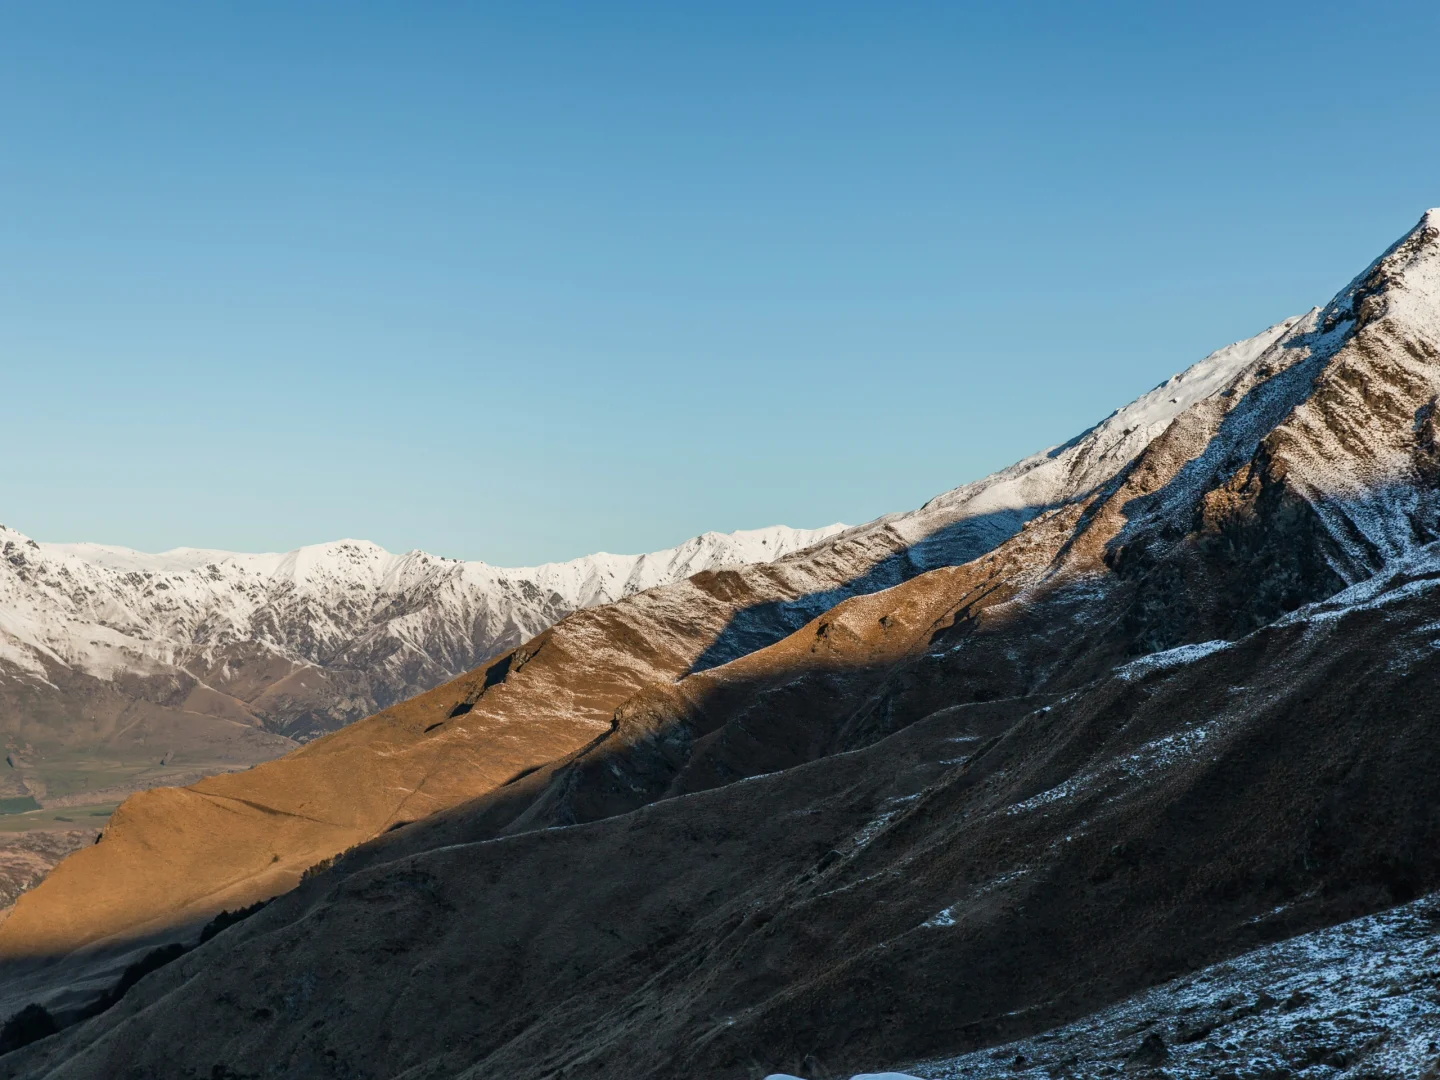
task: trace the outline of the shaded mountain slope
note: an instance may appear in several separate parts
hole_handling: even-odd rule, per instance
[[[1432,730],[1440,572],[1430,420],[1440,383],[1440,214],[1433,212],[1329,305],[1233,350],[1229,364],[1127,454],[1086,473],[1120,413],[1081,439],[906,518],[879,522],[772,565],[706,575],[572,617],[494,665],[250,773],[132,800],[102,844],[69,860],[0,926],[15,986],[65,1002],[56,968],[36,965],[106,935],[183,933],[205,911],[293,883],[305,858],[397,824],[243,923],[144,980],[113,1010],[0,1062],[10,1075],[68,1076],[305,1073],[377,1077],[756,1077],[776,1069],[818,1075],[988,1046],[1080,1016],[1158,981],[1276,939],[1401,903],[1440,885],[1440,762]],[[203,801],[230,815],[197,845],[187,827]],[[224,865],[224,844],[248,853]]]
[[[929,1080],[1049,1080],[1056,1071],[1079,1080],[1115,1075],[1119,1070],[1161,1067],[1171,1080],[1207,1080],[1224,1075],[1315,1076],[1347,1075],[1434,1079],[1440,1075],[1440,1002],[1436,996],[1433,958],[1440,949],[1440,898],[1433,895],[1387,912],[1355,920],[1263,948],[1174,981],[1067,1026],[1025,1040],[956,1059],[905,1066],[906,1073]]]
[[[1386,590],[1258,632],[1227,648],[1142,659],[1068,700],[968,704],[940,711],[865,749],[584,825],[485,842],[433,844],[404,829],[369,846],[143,983],[103,1017],[0,1062],[7,1075],[103,1076],[211,1071],[390,1077],[759,1076],[775,1068],[815,1076],[992,1044],[1078,1016],[1150,983],[1273,940],[1404,901],[1440,881],[1439,754],[1429,719],[1440,656],[1432,645],[1440,563],[1400,574]]]

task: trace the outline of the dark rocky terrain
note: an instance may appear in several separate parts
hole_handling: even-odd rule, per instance
[[[927,1080],[1048,1079],[1056,1075],[1084,1078],[1130,1074],[1186,1080],[1241,1077],[1314,1078],[1345,1076],[1440,1077],[1440,901],[1432,897],[1265,947],[1180,978],[1061,1029],[957,1059],[906,1066],[906,1073]]]
[[[1440,501],[1433,415],[1440,390],[1440,212],[1433,212],[1327,306],[1279,327],[1126,454],[1049,457],[1074,474],[982,532],[984,502],[934,503],[921,523],[878,523],[772,565],[711,573],[573,616],[488,666],[255,770],[130,799],[98,845],[69,859],[0,924],[6,1013],[42,1005],[62,1030],[0,1057],[0,1077],[313,1076],[440,1078],[842,1077],[914,1063],[915,1075],[1045,1075],[1426,1076],[1432,1051],[1409,1035],[1432,1026],[1430,904],[1338,931],[1440,889],[1440,749],[1434,722],[1440,663]],[[1317,994],[1316,931],[1353,943],[1353,1006]],[[266,906],[199,941],[215,912],[275,896]],[[1398,957],[1388,983],[1363,957],[1386,950]],[[1236,987],[1212,999],[1192,989],[1227,979]]]

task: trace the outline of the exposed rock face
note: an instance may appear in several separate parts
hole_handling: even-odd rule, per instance
[[[1072,443],[902,516],[850,531],[776,563],[708,574],[574,615],[492,664],[253,771],[132,798],[100,844],[69,859],[0,926],[12,1011],[35,999],[60,1018],[87,961],[73,950],[102,941],[182,939],[208,914],[295,886],[304,868],[354,843],[364,843],[242,923],[145,979],[106,1014],[0,1060],[0,1074],[67,1077],[269,1071],[383,1077],[759,1077],[776,1070],[819,1077],[972,1050],[1032,1034],[1247,949],[1382,909],[1440,886],[1440,745],[1433,737],[1440,571],[1432,421],[1440,380],[1440,213],[1434,212],[1329,305],[1206,360]],[[1139,1069],[1172,1052],[1157,1035]]]

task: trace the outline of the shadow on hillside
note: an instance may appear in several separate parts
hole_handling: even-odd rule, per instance
[[[110,1032],[98,1025],[32,1051],[1,1075],[35,1075],[108,1045],[115,1072],[141,1073],[150,1047],[200,1069],[225,1052],[230,1075],[263,1067],[282,1047],[298,1072],[324,1074],[326,1048],[374,1056],[388,1074],[414,1063],[380,1037],[359,1042],[308,1034],[343,1009],[410,1046],[441,1031],[452,1060],[483,1064],[493,1075],[553,1075],[550,1053],[615,1055],[600,1076],[734,1076],[731,1047],[708,1048],[716,1010],[769,993],[733,1045],[765,1052],[764,1067],[816,1073],[802,1057],[817,1045],[856,1072],[866,1062],[901,1061],[999,1044],[1079,1017],[1143,988],[1270,941],[1404,901],[1440,882],[1440,819],[1413,810],[1435,804],[1439,751],[1416,687],[1436,686],[1433,650],[1403,673],[1388,663],[1394,632],[1378,614],[1353,648],[1311,638],[1308,684],[1293,681],[1299,635],[1159,673],[1143,692],[1099,693],[1035,712],[1032,701],[961,706],[927,714],[889,739],[710,795],[697,790],[622,822],[537,831],[489,845],[474,802],[440,820],[378,839],[161,975]],[[1234,722],[1182,761],[1167,755],[1233,695],[1237,678],[1245,695]],[[778,725],[766,753],[803,752]],[[675,770],[657,758],[653,789],[665,794]],[[220,1043],[237,1021],[266,1038]],[[297,985],[313,995],[282,1011],[273,1006]],[[894,1004],[902,1024],[876,1023],[877,1002]],[[1171,747],[1143,771],[1135,764],[1145,748]],[[1433,619],[1433,604],[1413,604],[1415,628]],[[613,773],[606,753],[591,771],[597,784]],[[673,1064],[676,1045],[709,1055]],[[650,1045],[635,1018],[665,1030]],[[789,729],[789,703],[766,713]],[[1095,783],[1113,764],[1125,781]],[[190,1024],[199,1042],[173,1037]],[[344,1034],[371,1039],[358,1021]]]
[[[848,598],[885,590],[938,567],[963,564],[985,555],[1015,535],[1026,522],[1052,508],[1056,504],[1041,504],[1029,507],[981,514],[947,524],[920,540],[886,556],[862,574],[835,587],[788,600],[768,601],[740,609],[694,663],[687,674],[695,674],[727,663],[779,641]]]
[[[793,599],[758,603],[740,610],[690,668],[689,675],[714,668],[777,642],[848,598],[887,589],[940,566],[960,565],[987,554],[1015,535],[1025,522],[1060,504],[1052,503],[979,515],[950,523],[912,545],[893,552],[856,577],[835,587]],[[1312,392],[1315,379],[1346,339],[1317,330],[1282,342],[1285,350],[1312,348],[1313,353],[1252,387],[1221,422],[1205,449],[1155,492],[1131,500],[1122,508],[1129,524],[1107,547],[1113,557],[1149,521],[1180,513],[1188,527],[1191,504],[1217,477],[1231,474],[1253,458],[1257,442]],[[1321,313],[1319,325],[1344,327],[1346,313],[1333,305]],[[1050,452],[1055,457],[1089,435],[1089,430]],[[1068,501],[1080,501],[1094,492],[1085,492]]]

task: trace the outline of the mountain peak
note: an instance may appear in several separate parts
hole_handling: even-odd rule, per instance
[[[1427,211],[1416,224],[1344,288],[1320,314],[1319,325],[1328,332],[1349,320],[1358,331],[1385,317],[1397,318],[1429,331],[1440,328],[1440,207]]]

